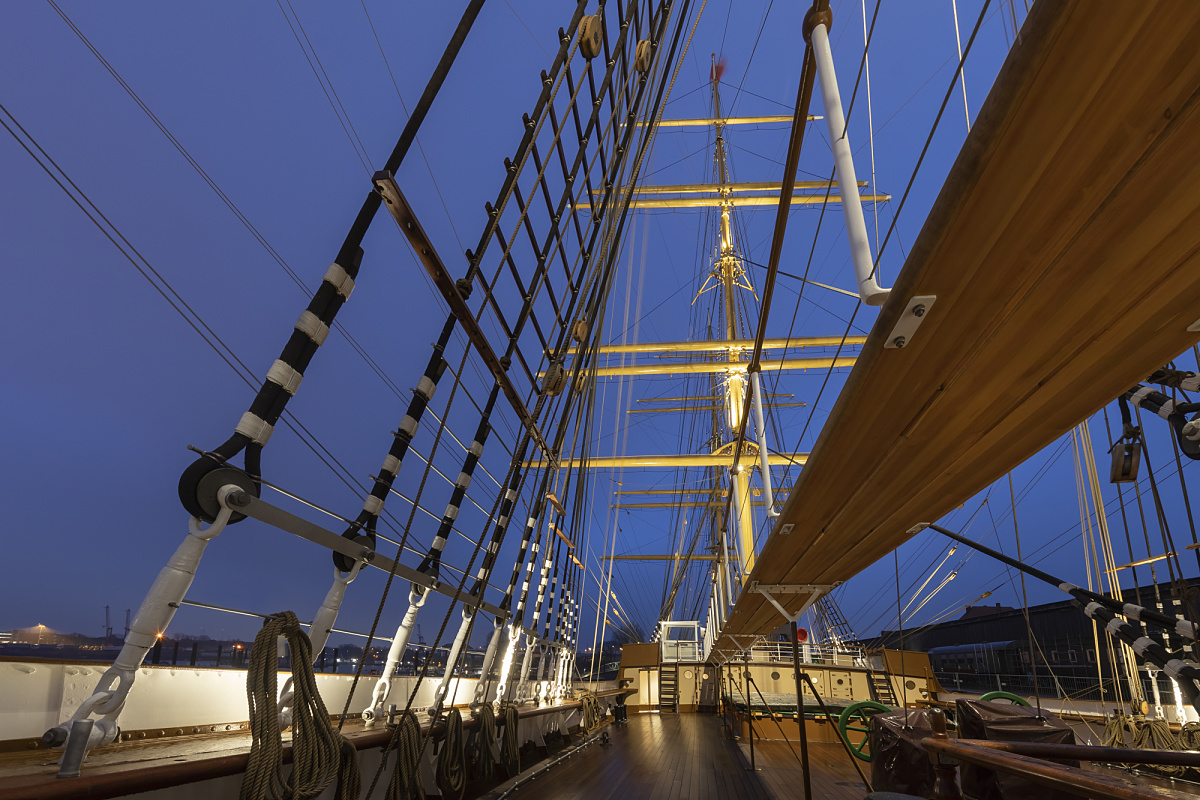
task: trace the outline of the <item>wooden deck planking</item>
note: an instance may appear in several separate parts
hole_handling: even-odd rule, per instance
[[[593,745],[516,792],[513,800],[715,800],[728,797],[743,800],[779,800],[802,797],[802,773],[795,757],[781,741],[755,740],[757,771],[750,772],[748,743],[726,740],[719,716],[702,714],[666,714],[648,713],[632,715],[627,724],[608,726],[612,742],[607,748]],[[866,792],[840,746],[814,742],[810,747],[814,797],[835,800],[861,800]]]
[[[796,525],[789,536],[771,535],[750,579],[761,583],[824,584],[845,580],[907,539],[912,524],[937,519],[1049,443],[1197,339],[1185,329],[1200,313],[1200,196],[1193,188],[1200,175],[1200,50],[1200,4],[1170,0],[1153,4],[1135,20],[1081,2],[1036,5],[947,181],[779,521]],[[936,303],[908,348],[884,350],[884,339],[911,296],[936,294]],[[761,596],[746,593],[726,624],[726,634],[762,633],[778,624],[778,615]],[[789,608],[798,608],[806,595],[779,598]],[[727,636],[717,648],[733,650]]]

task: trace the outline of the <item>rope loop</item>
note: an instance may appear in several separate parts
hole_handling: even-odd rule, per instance
[[[458,709],[453,707],[444,713],[445,732],[441,747],[438,753],[436,773],[436,783],[444,798],[454,798],[461,800],[465,791],[466,783],[465,753],[462,715]]]
[[[356,800],[360,790],[360,777],[356,749],[333,728],[328,712],[317,689],[312,663],[311,643],[293,611],[285,611],[266,618],[251,650],[247,686],[252,742],[249,760],[240,793],[241,800],[287,800],[316,797],[337,779],[337,800]],[[284,775],[282,731],[278,711],[277,641],[282,636],[287,643],[291,657],[293,676],[292,726],[293,762],[290,774]]]
[[[579,694],[579,698],[582,708],[583,726],[588,733],[599,726],[605,715],[601,708],[599,699],[594,692],[587,690],[582,690]]]
[[[494,775],[495,761],[493,757],[493,748],[497,740],[497,728],[495,714],[491,704],[486,702],[478,710],[478,725],[471,750],[471,772],[474,779],[490,783]]]
[[[419,772],[419,767],[422,750],[422,735],[420,725],[414,712],[410,710],[404,710],[392,740],[397,755],[397,759],[387,787],[386,796],[389,800],[426,800]]]
[[[520,773],[520,744],[518,732],[518,711],[516,705],[505,703],[500,707],[504,729],[503,737],[501,741],[501,762],[510,777],[514,777]]]

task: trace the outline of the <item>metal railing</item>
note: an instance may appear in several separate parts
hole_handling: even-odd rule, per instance
[[[1061,675],[1052,675],[1040,670],[1036,682],[1031,674],[1004,674],[955,672],[936,670],[935,674],[944,689],[951,692],[982,694],[992,691],[1005,691],[1024,697],[1036,695],[1045,698],[1067,698],[1077,700],[1115,702],[1118,696],[1111,677],[1104,680],[1102,693],[1101,686],[1096,677]],[[1160,680],[1160,693],[1165,704],[1170,705],[1174,703],[1171,684]],[[1142,676],[1143,693],[1148,699],[1153,695],[1149,678]],[[1122,681],[1120,694],[1127,699],[1129,695],[1128,687]]]
[[[701,660],[700,654],[701,644],[697,641],[665,640],[661,643],[661,654],[663,662],[697,662]]]
[[[868,667],[866,651],[859,647],[819,644],[801,644],[800,649],[800,661],[805,664],[823,666]],[[759,661],[792,663],[793,645],[789,642],[762,642],[753,646],[749,653],[750,661]]]

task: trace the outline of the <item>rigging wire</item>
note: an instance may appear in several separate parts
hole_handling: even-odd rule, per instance
[[[1030,619],[1026,586],[1025,573],[1020,571],[1021,580],[1022,602],[1029,643],[1030,656],[1037,708],[1037,715],[1040,720],[1043,716],[1042,712],[1038,678],[1038,667],[1034,644],[1034,636]],[[1008,474],[1008,481],[1017,554],[1017,560],[1024,563],[1021,548],[1016,509],[1016,499],[1011,469]]]
[[[967,131],[969,134],[971,127],[971,121],[967,98],[967,91],[965,85],[965,70],[960,70],[960,80],[963,98],[964,110]],[[959,27],[957,4],[956,0],[951,0],[958,57],[962,61],[962,48]]]
[[[257,389],[252,371],[155,268],[103,213],[4,106],[0,103],[0,109],[59,174],[55,174],[2,118],[0,123],[64,192],[168,303],[201,337],[251,390]],[[297,436],[351,491],[360,501],[365,491],[341,461],[290,411],[284,411],[284,422]],[[77,198],[60,179],[59,175],[78,193]],[[392,522],[384,517],[384,523],[392,528]],[[300,501],[314,508],[319,508],[308,501]],[[404,539],[399,544],[400,550],[404,549]]]
[[[954,86],[985,19],[991,0],[985,1],[954,75],[932,125],[914,169],[895,212],[891,223],[882,243],[878,248],[875,260],[869,277],[875,277],[884,252],[890,240],[924,160],[945,110],[947,104],[954,91]],[[803,428],[793,451],[798,451],[805,435],[815,415],[817,407],[833,372],[832,367],[827,370],[816,400]],[[853,322],[862,306],[861,298],[857,303],[843,338],[843,344]],[[847,127],[854,105],[854,94],[847,113]],[[842,348],[840,344],[834,358],[840,354]],[[869,50],[869,45],[864,50],[864,58]],[[823,218],[825,204],[822,204],[822,216]],[[827,204],[829,193],[827,189],[826,198]],[[789,474],[785,471],[785,480]],[[834,180],[831,173],[830,181]]]
[[[289,0],[275,0],[304,56],[337,118],[366,173],[371,175],[370,159],[368,154],[322,64]],[[295,25],[284,9],[285,2],[295,18]],[[301,39],[301,33],[308,44],[307,49]],[[300,27],[300,33],[297,33],[296,27]]]
[[[198,175],[213,191],[222,202],[302,292],[307,294],[309,290],[299,275],[253,223],[146,103],[83,32],[54,0],[47,0],[51,6],[105,69]],[[358,340],[350,332],[341,321],[335,321],[333,327],[343,335],[352,348],[393,394],[402,400],[406,399],[406,394]],[[472,397],[471,402],[479,409],[479,405]]]
[[[463,250],[463,245],[454,222],[428,158],[418,137],[414,137],[414,141],[425,165],[434,189],[445,212],[447,220],[458,245],[459,251]],[[369,11],[364,0],[359,0],[372,34],[403,110],[407,116],[409,112],[386,54],[378,35]]]

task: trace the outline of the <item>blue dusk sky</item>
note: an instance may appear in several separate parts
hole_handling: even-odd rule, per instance
[[[131,98],[50,3],[5,3],[0,12],[0,103],[85,194],[260,382],[324,273],[456,25],[465,3],[312,2],[58,2],[63,12],[254,227],[255,237]],[[35,625],[99,635],[108,605],[119,627],[188,530],[175,488],[194,446],[211,449],[228,437],[254,393],[7,132],[0,132],[0,260],[7,283],[0,362],[0,519],[10,564],[0,585],[0,629]],[[388,447],[447,312],[395,224],[382,213],[371,228],[354,296],[337,318],[374,365],[338,330],[315,357],[289,410],[320,444],[316,452],[283,424],[263,453],[263,478],[310,502],[352,518]],[[475,246],[522,130],[573,4],[543,0],[492,0],[486,4],[396,179],[453,275],[466,272],[464,250]],[[888,229],[959,61],[950,0],[884,3],[850,127],[859,177],[896,199],[867,210],[870,232]],[[804,3],[708,1],[663,117],[704,117],[713,113],[709,76],[713,55],[724,60],[721,104],[728,115],[790,114],[799,77]],[[703,337],[709,294],[691,304],[710,269],[714,217],[696,212],[633,211],[626,225],[620,268],[606,314],[610,341],[669,341]],[[210,544],[189,598],[261,613],[290,609],[311,620],[333,577],[327,551],[250,520],[227,529]],[[966,68],[966,103],[956,87],[881,263],[882,283],[893,281],[1011,44],[1013,23],[992,2]],[[1086,583],[1072,446],[1066,438],[1013,472],[1023,552],[1030,561],[1077,583]],[[581,647],[593,639],[598,555],[669,552],[685,518],[668,511],[612,511],[613,490],[672,486],[663,470],[598,471],[589,493]],[[625,413],[641,399],[675,396],[686,383],[654,377],[635,384],[605,379],[598,388],[598,452],[652,453],[696,449],[695,431],[671,415]],[[1020,585],[1002,566],[959,548],[911,606],[921,608],[905,626],[951,617],[989,589],[988,603],[1020,605]],[[781,268],[836,287],[853,286],[842,213],[831,207],[815,239],[820,211],[813,205],[792,212]],[[856,302],[850,297],[780,278],[768,336],[842,334]],[[822,393],[823,371],[770,380],[774,390],[806,404],[773,411],[780,450],[808,451],[845,381],[843,368]],[[647,183],[699,183],[713,180],[711,129],[663,129],[646,164]],[[859,635],[896,626],[896,566],[890,555],[837,590],[837,600]],[[736,181],[780,181],[787,124],[729,128],[729,166]],[[949,516],[946,525],[1015,553],[1009,486],[1005,480]],[[662,564],[623,562],[612,580],[623,613],[645,630],[658,619],[667,572]],[[835,0],[832,41],[843,102],[848,103],[863,54],[863,3]],[[1151,458],[1176,543],[1193,541],[1164,424],[1149,419]],[[898,555],[904,605],[947,552],[946,542],[929,532],[903,545]],[[517,431],[510,412],[499,421],[471,495],[489,509]],[[257,620],[187,607],[174,620],[173,631],[251,639]],[[355,631],[371,627],[385,579],[373,570],[352,584],[338,625]],[[749,262],[766,264],[774,208],[738,211],[737,243]],[[1148,556],[1132,490],[1125,489],[1133,554],[1129,554],[1113,486],[1103,483],[1119,564]],[[833,164],[823,120],[807,130],[799,179],[827,179]],[[485,513],[468,503],[445,559],[453,568],[466,565]],[[415,567],[438,522],[418,511],[403,562]],[[407,603],[408,586],[397,580],[385,605],[380,632],[389,636]],[[519,530],[513,526],[487,597],[495,603],[509,576]],[[460,396],[447,424],[467,444],[479,413]],[[340,522],[268,490],[264,498],[340,532]],[[439,517],[452,487],[433,473],[421,503]],[[432,642],[446,617],[446,603],[436,599],[421,613],[422,636]],[[958,0],[959,27],[964,45],[983,5],[982,0]],[[452,480],[464,453],[447,440],[432,461]],[[1148,484],[1142,483],[1151,556],[1163,551]],[[409,457],[395,487],[412,497],[425,465]],[[462,391],[479,402],[488,392],[480,371],[468,365]],[[1103,481],[1108,441],[1102,416],[1090,423]],[[687,619],[702,581],[696,573],[674,613]],[[1063,599],[1058,590],[1030,582],[1030,604]],[[405,526],[411,507],[397,497],[387,505],[397,530]],[[851,332],[869,332],[876,310],[863,307]],[[424,426],[414,447],[427,454],[436,426]],[[750,264],[747,277],[760,294],[764,270]],[[464,347],[459,336],[447,356],[456,369]],[[1188,552],[1182,568],[1195,576],[1197,560]],[[957,577],[927,598],[953,569]]]

